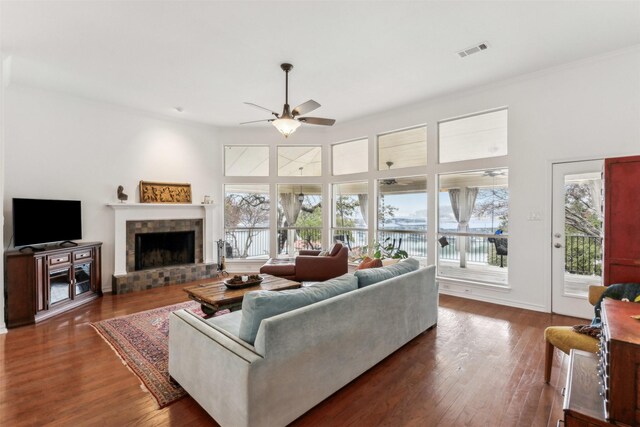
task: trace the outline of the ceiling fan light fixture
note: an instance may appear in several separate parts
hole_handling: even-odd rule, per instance
[[[297,130],[297,129],[301,124],[300,122],[294,119],[288,118],[280,118],[272,121],[273,126],[286,138]]]

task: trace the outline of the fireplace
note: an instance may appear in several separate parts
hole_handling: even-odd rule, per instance
[[[214,254],[213,247],[212,233],[205,224],[211,224],[212,209],[210,205],[189,205],[149,206],[153,204],[112,204],[116,214],[115,271],[112,280],[112,292],[119,294],[138,291],[210,278],[217,276],[217,265],[212,259]]]
[[[189,264],[195,263],[195,231],[190,231],[142,233],[135,234],[135,271],[171,266]]]

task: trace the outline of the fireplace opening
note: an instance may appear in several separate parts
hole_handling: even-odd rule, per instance
[[[178,232],[162,232],[135,234],[135,271],[161,267],[195,263],[195,231],[182,231]]]

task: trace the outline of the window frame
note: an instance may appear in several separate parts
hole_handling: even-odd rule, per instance
[[[258,177],[263,178],[268,178],[272,175],[270,174],[271,168],[271,146],[267,144],[223,144],[223,177],[236,178],[254,178]],[[260,148],[267,148],[267,175],[227,175],[227,147],[237,147]]]
[[[506,157],[509,155],[509,106],[503,106],[472,113],[446,119],[438,120],[437,123],[437,137],[435,145],[436,151],[436,165],[445,165],[454,164],[460,162],[469,162]],[[441,149],[441,137],[440,128],[441,124],[448,123],[455,121],[462,120],[487,114],[495,113],[501,111],[507,111],[507,136],[506,153],[494,156],[491,156],[454,160],[443,162],[441,159],[442,150]]]
[[[369,166],[369,159],[370,137],[366,136],[343,141],[330,144],[331,148],[330,153],[330,177],[339,177],[360,174],[366,173],[370,173]],[[343,145],[362,141],[367,141],[367,147],[366,154],[367,158],[365,164],[366,165],[365,170],[348,173],[340,174],[335,174],[334,148],[339,145]]]

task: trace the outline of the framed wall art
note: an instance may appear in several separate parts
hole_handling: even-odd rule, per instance
[[[191,184],[187,183],[165,183],[144,181],[140,181],[139,187],[140,189],[140,203],[192,203],[192,199]]]

